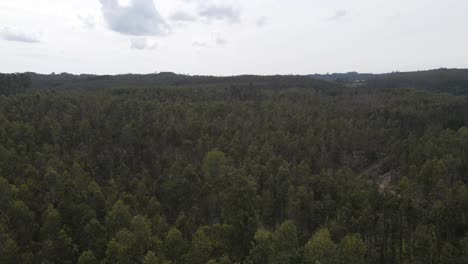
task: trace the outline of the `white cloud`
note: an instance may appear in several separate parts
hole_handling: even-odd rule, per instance
[[[231,23],[235,23],[240,22],[240,16],[241,14],[240,9],[235,7],[231,5],[221,5],[214,4],[210,5],[204,5],[200,6],[198,14],[203,17],[211,21],[212,20],[219,20],[226,21]]]
[[[79,15],[78,18],[82,24],[85,29],[94,29],[96,25],[95,18],[92,16],[83,16]]]
[[[133,38],[130,40],[131,44],[131,49],[138,50],[153,50],[157,48],[157,43],[146,38]]]
[[[193,22],[197,20],[197,17],[194,16],[186,12],[182,11],[177,11],[171,14],[170,18],[172,21],[181,22]]]
[[[156,9],[153,0],[132,0],[128,6],[120,6],[117,0],[100,0],[102,7],[102,12],[109,28],[114,31],[122,34],[139,36],[148,35],[156,36],[161,35],[165,35],[169,33],[169,27]]]

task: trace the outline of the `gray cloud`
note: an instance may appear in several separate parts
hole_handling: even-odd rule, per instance
[[[114,31],[122,34],[139,36],[148,35],[154,36],[159,35],[165,35],[169,33],[169,27],[156,9],[153,0],[132,0],[129,6],[119,6],[118,0],[100,0],[102,7],[102,12],[109,28]]]
[[[338,20],[346,16],[347,15],[347,11],[342,9],[338,10],[336,10],[335,14],[327,19],[331,20]]]
[[[266,25],[267,21],[267,18],[265,17],[261,17],[257,19],[256,24],[258,27],[262,27],[262,26]]]
[[[8,28],[4,28],[3,30],[0,30],[0,38],[5,39],[3,40],[11,41],[27,43],[39,43],[40,41],[38,37],[37,36],[24,33],[23,32],[13,31]]]
[[[198,19],[194,16],[190,14],[183,11],[178,11],[174,13],[170,16],[171,21],[172,20],[178,22],[192,22],[197,20]]]
[[[241,13],[239,9],[232,6],[226,5],[210,5],[208,6],[201,6],[199,10],[199,15],[209,20],[223,20],[232,23],[240,22],[240,17]]]
[[[131,44],[131,49],[140,50],[153,50],[157,48],[157,43],[149,41],[147,38],[134,38],[130,40]]]

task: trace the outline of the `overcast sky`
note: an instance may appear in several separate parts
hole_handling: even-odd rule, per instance
[[[60,72],[106,74],[129,73],[147,73],[164,71],[191,74],[228,75],[246,74],[300,74],[357,71],[362,72],[383,72],[417,70],[445,67],[452,68],[468,68],[468,0],[231,0],[5,0],[0,0],[0,72],[18,72],[31,71],[43,73]]]

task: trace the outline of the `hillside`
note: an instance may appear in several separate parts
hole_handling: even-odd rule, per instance
[[[194,87],[201,86],[205,87],[210,86],[218,87],[243,86],[256,86],[268,88],[303,87],[307,87],[314,86],[324,88],[333,86],[326,82],[309,78],[307,76],[291,75],[260,76],[248,75],[224,77],[208,76],[194,76],[177,74],[169,72],[151,74],[135,74],[113,75],[89,75],[85,74],[79,75],[75,75],[66,73],[45,75],[33,73],[26,73],[25,75],[31,78],[31,88],[40,90],[47,89],[78,89],[89,90],[120,87],[147,88],[157,86],[181,86]]]
[[[365,83],[368,88],[412,88],[435,92],[459,94],[468,95],[468,69],[447,69],[443,68],[427,71],[405,72],[397,72],[381,74],[373,74],[352,72],[346,73],[320,74],[308,75],[311,77],[317,79],[330,81],[345,84],[359,82]]]

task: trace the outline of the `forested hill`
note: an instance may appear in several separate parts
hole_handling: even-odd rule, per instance
[[[292,75],[259,76],[251,75],[232,76],[228,77],[204,76],[192,76],[172,73],[170,72],[164,72],[155,74],[135,74],[113,75],[74,75],[65,73],[45,75],[33,73],[25,73],[31,80],[31,88],[39,90],[50,89],[76,89],[93,90],[103,88],[108,88],[123,87],[130,88],[164,86],[188,86],[192,87],[201,86],[206,87],[210,86],[214,87],[223,88],[232,86],[241,87],[248,87],[252,86],[256,87],[275,88],[300,87],[316,87],[324,88],[336,86],[327,82],[310,78],[306,76]]]
[[[351,72],[347,73],[319,74],[309,75],[313,78],[335,82],[343,84],[350,84],[358,82],[361,85],[365,85],[371,88],[414,88],[422,90],[428,90],[434,92],[438,92],[468,95],[468,69],[447,69],[444,68],[440,69],[426,71],[408,72],[397,72],[382,74],[374,74]]]
[[[385,74],[372,77],[368,79],[368,86],[380,88],[415,88],[437,92],[443,92],[468,95],[468,69],[439,69],[437,70],[413,72],[397,73]]]
[[[357,82],[370,88],[411,88],[456,94],[468,94],[468,70],[462,69],[438,69],[434,70],[413,72],[398,72],[383,74],[375,74],[351,72],[347,73],[319,74],[307,75],[286,75],[264,76],[247,75],[223,77],[209,76],[191,76],[166,72],[151,74],[96,75],[83,74],[75,75],[66,73],[45,75],[33,73],[26,73],[16,76],[22,76],[30,80],[30,88],[38,90],[53,89],[72,89],[91,90],[120,87],[147,88],[157,86],[216,87],[220,88],[233,87],[260,87],[273,89],[294,87],[309,88],[333,89],[334,87]]]
[[[19,93],[25,92],[27,90],[31,89],[31,77],[26,74],[0,74],[0,95],[13,95]]]
[[[350,86],[303,76],[190,77],[171,74],[106,76],[41,75],[29,74],[0,75],[0,264],[51,264],[235,264],[365,264],[461,264],[468,263],[468,96],[407,85],[387,87],[364,85]]]

